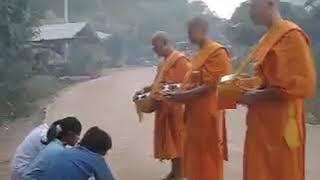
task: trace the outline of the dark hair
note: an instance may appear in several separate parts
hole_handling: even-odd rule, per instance
[[[47,132],[47,141],[43,144],[47,144],[46,145],[53,141],[55,139],[63,140],[61,139],[69,133],[67,132],[72,132],[78,135],[80,135],[82,128],[82,126],[80,122],[77,118],[73,117],[67,117],[60,120],[55,121],[49,128]]]
[[[106,155],[107,151],[109,151],[112,147],[112,140],[108,133],[102,130],[97,127],[92,127],[86,132],[80,143],[80,146],[82,146],[93,152],[103,155]]]

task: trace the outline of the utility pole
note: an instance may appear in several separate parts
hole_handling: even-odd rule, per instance
[[[68,0],[64,0],[64,17],[65,23],[69,23],[69,13],[68,10],[69,12],[68,6],[69,8],[69,4]]]
[[[69,23],[69,2],[68,0],[64,0],[64,19],[65,23]],[[67,41],[65,43],[65,47],[64,56],[65,62],[68,62],[69,52],[69,45]]]

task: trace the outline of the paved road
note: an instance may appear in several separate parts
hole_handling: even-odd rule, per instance
[[[117,178],[121,180],[159,180],[168,172],[168,168],[167,164],[155,161],[152,157],[152,140],[153,122],[151,116],[146,117],[144,123],[139,124],[135,112],[134,107],[131,101],[131,97],[134,91],[147,84],[151,81],[154,71],[150,68],[143,68],[124,71],[115,72],[108,76],[95,80],[77,85],[61,93],[54,103],[49,106],[46,121],[50,121],[69,115],[74,115],[80,118],[86,129],[93,126],[98,126],[106,130],[112,135],[114,143],[114,147],[111,153],[107,157]],[[236,111],[228,112],[229,121],[228,122],[231,161],[226,164],[226,180],[242,180],[241,167],[242,149],[245,129],[244,120],[245,109],[241,109]],[[308,180],[319,180],[320,174],[320,158],[319,154],[320,150],[320,128],[316,127],[309,127],[308,156]]]

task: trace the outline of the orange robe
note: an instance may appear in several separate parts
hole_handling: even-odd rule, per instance
[[[244,180],[305,180],[305,128],[304,99],[313,95],[315,91],[316,78],[310,44],[309,40],[306,35],[299,27],[292,23],[287,21],[280,21],[272,27],[260,43],[259,47],[254,54],[256,74],[258,78],[262,79],[262,83],[261,88],[278,88],[286,94],[288,100],[281,100],[270,102],[259,102],[249,108],[247,116],[247,128],[244,155]]]
[[[183,120],[184,106],[180,104],[165,101],[161,99],[155,112],[154,142],[154,156],[156,159],[165,160],[179,158],[182,156],[182,140]],[[157,76],[153,85],[153,91],[158,91],[159,86],[164,83],[182,83],[185,75],[189,70],[191,66],[188,59],[183,55],[175,50],[167,59],[165,59],[159,67]]]
[[[216,86],[222,76],[231,73],[231,66],[229,54],[225,48],[216,42],[208,42],[207,45],[200,49],[198,53],[192,60],[192,72],[199,72],[197,77],[193,77],[191,72],[187,77],[184,86],[188,88],[189,86],[208,84],[212,89],[209,93],[193,99],[185,103],[186,107],[185,114],[186,125],[184,151],[184,174],[188,180],[223,180],[223,160],[227,158],[226,149],[226,137],[224,117],[224,112],[218,108],[217,95]]]

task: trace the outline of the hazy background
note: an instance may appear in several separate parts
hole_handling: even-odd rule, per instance
[[[74,79],[65,77],[91,78],[101,76],[104,69],[116,68],[129,65],[148,66],[158,64],[150,45],[150,37],[156,31],[160,30],[167,31],[174,42],[187,42],[186,23],[189,18],[196,16],[201,16],[207,19],[210,24],[210,36],[214,39],[223,43],[232,50],[234,57],[233,63],[236,65],[263,33],[265,29],[253,25],[248,14],[248,4],[242,0],[207,0],[203,1],[191,0],[77,0],[68,0],[68,19],[70,23],[84,23],[85,25],[77,34],[70,39],[57,39],[53,41],[33,41],[41,32],[41,28],[45,25],[59,24],[59,27],[66,27],[64,13],[64,0],[9,0],[11,1],[0,1],[0,123],[21,117],[27,116],[39,107],[36,102],[49,97],[59,90],[74,82]],[[320,36],[319,32],[320,26],[319,16],[320,12],[319,0],[309,0],[310,5],[306,6],[304,0],[293,0],[281,3],[281,12],[285,18],[293,20],[305,29],[312,39],[317,65],[319,72]],[[319,108],[319,95],[307,104],[309,122],[319,122],[320,117]],[[100,38],[99,33],[105,34],[107,38]],[[68,44],[68,51],[65,51],[65,44]],[[65,31],[70,31],[71,27]]]

